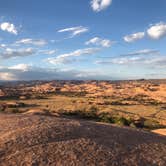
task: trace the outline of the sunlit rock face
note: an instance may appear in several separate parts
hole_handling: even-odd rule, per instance
[[[5,94],[0,88],[0,97],[4,96]]]
[[[11,165],[26,165],[24,166],[33,165],[47,166],[62,165],[102,165],[124,165],[129,166],[134,165],[138,166],[143,165],[156,165],[165,166],[166,161],[165,157],[166,153],[166,141],[165,137],[146,132],[139,131],[134,129],[124,128],[92,122],[80,120],[67,119],[54,116],[15,114],[0,114],[0,162],[2,166]]]

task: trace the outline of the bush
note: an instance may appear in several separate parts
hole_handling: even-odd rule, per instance
[[[148,119],[144,121],[144,128],[150,129],[154,129],[162,127],[161,126],[158,122],[150,119]]]
[[[137,128],[137,126],[132,122],[130,125],[130,127],[135,128]]]
[[[19,113],[19,109],[15,108],[10,111],[13,113]]]
[[[92,118],[96,118],[99,116],[97,114],[99,110],[98,109],[97,107],[93,106],[92,105],[88,111],[82,111],[87,117]]]
[[[131,126],[129,125],[133,122],[129,119],[127,119],[123,117],[114,117],[113,120],[114,123],[122,126]]]
[[[109,123],[113,123],[113,120],[109,113],[104,112],[100,114],[99,117],[99,118],[101,122]]]
[[[0,112],[4,112],[5,110],[5,108],[4,107],[0,107]]]

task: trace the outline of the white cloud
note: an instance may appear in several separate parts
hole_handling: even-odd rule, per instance
[[[0,48],[4,48],[8,45],[5,44],[0,44]]]
[[[72,80],[77,80],[88,79],[86,80],[93,79],[104,79],[106,75],[104,74],[102,70],[100,71],[88,71],[90,70],[84,71],[69,69],[65,70],[65,69],[48,68],[44,68],[35,66],[31,66],[26,70],[22,70],[22,66],[23,68],[27,65],[25,64],[17,64],[19,65],[15,65],[15,67],[11,66],[13,67],[0,68],[0,80],[6,81],[21,80],[61,80],[69,80],[74,79]]]
[[[16,49],[7,48],[2,52],[0,52],[0,57],[4,59],[13,58],[14,57],[18,57],[29,56],[34,54],[37,52],[32,48],[18,49]]]
[[[97,12],[98,12],[105,9],[109,6],[111,5],[112,1],[113,0],[91,0],[91,3],[90,1],[92,9]]]
[[[128,64],[134,64],[144,62],[147,58],[147,61],[153,59],[155,57],[156,59],[157,55],[160,59],[160,55],[161,56],[159,51],[158,50],[148,49],[142,49],[144,50],[140,50],[133,52],[125,54],[122,54],[117,56],[111,57],[107,57],[108,60],[107,61],[103,60],[98,60],[94,63],[99,64],[117,64],[121,65]]]
[[[9,72],[0,72],[0,80],[7,81],[11,81],[16,79],[14,74]]]
[[[114,42],[107,39],[103,39],[98,37],[95,37],[91,39],[84,44],[88,45],[93,44],[98,46],[107,47],[111,47]]]
[[[70,32],[71,33],[71,37],[73,37],[81,34],[89,31],[90,30],[86,27],[80,26],[76,26],[78,27],[74,27],[62,29],[58,31],[59,33],[66,32]]]
[[[24,38],[26,39],[22,39],[18,41],[16,41],[16,44],[25,44],[29,45],[42,46],[46,45],[48,43],[44,40],[42,39],[36,39]]]
[[[120,55],[122,56],[133,56],[146,55],[159,55],[160,54],[158,50],[148,49],[142,49],[144,50],[139,50],[131,53],[125,54]]]
[[[58,51],[56,50],[42,50],[38,52],[44,54],[49,55],[53,55]]]
[[[14,24],[8,22],[4,22],[3,24],[2,22],[0,26],[1,30],[6,31],[13,34],[17,35],[18,33],[18,32]]]
[[[24,71],[28,71],[30,69],[31,65],[25,64],[19,64],[12,66],[7,69],[19,70]]]
[[[158,68],[166,68],[166,56],[161,55],[160,51],[148,49],[144,49],[144,50],[137,51],[132,53],[125,54],[117,56],[111,57],[107,60],[99,60],[94,63],[99,64],[106,64],[111,65],[109,64],[121,65],[125,65],[129,66],[133,65],[138,67],[151,68],[149,69]],[[146,55],[151,55],[149,56],[144,56]]]
[[[140,62],[145,59],[141,57],[126,57],[128,58],[125,57],[123,58],[118,58],[112,59],[111,63],[112,62],[114,64],[126,65],[131,64],[135,64]]]
[[[145,34],[144,32],[139,32],[137,33],[136,33],[124,36],[123,40],[124,38],[124,42],[125,41],[129,43],[131,43],[141,39],[144,38]]]
[[[161,38],[165,36],[166,36],[166,24],[162,22],[158,23],[150,27],[147,31],[148,36],[151,38],[156,40]]]
[[[81,49],[74,51],[70,53],[60,55],[54,58],[48,58],[48,62],[52,64],[67,63],[73,62],[73,58],[72,60],[73,57],[78,57],[84,55],[90,55],[95,53],[101,49],[98,48],[88,48],[84,49]]]

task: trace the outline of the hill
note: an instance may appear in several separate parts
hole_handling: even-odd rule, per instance
[[[147,132],[134,129],[99,123],[80,120],[68,119],[60,117],[50,116],[14,114],[0,114],[0,166],[20,166],[22,165],[27,166],[31,165],[36,166],[74,165],[78,166],[89,165],[102,165],[117,166],[121,165],[132,166],[148,166],[146,165],[154,166],[158,165],[162,166],[166,166],[166,137]]]

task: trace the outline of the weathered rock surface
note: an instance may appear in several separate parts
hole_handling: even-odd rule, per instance
[[[4,114],[0,114],[0,166],[62,166],[86,166],[101,166],[105,165],[112,166],[148,166],[146,165],[155,166],[166,166],[166,137],[153,134],[153,133],[144,132],[132,129],[116,127],[111,125],[101,124],[85,121],[68,119],[57,117],[36,115]]]

